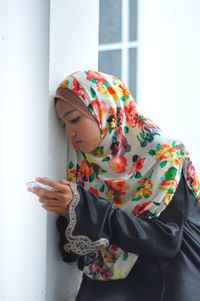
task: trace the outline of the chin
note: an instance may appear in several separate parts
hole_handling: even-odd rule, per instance
[[[88,153],[88,154],[92,152],[94,149],[90,147],[91,148],[87,147],[83,147],[83,146],[79,148],[80,151],[84,153]]]

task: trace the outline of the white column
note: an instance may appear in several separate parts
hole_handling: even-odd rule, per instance
[[[50,13],[50,28],[49,81],[50,100],[49,121],[49,171],[48,176],[58,180],[66,177],[66,140],[64,131],[56,117],[55,110],[53,103],[53,99],[57,85],[69,74],[77,70],[90,69],[96,69],[98,60],[98,21],[99,5],[98,1],[90,0],[86,0],[82,1],[78,0],[51,0]],[[80,282],[81,273],[78,271],[76,263],[69,265],[63,262],[58,251],[58,233],[55,226],[56,215],[52,214],[48,214],[47,255],[47,301],[58,301],[63,300],[74,301],[76,292]]]
[[[173,136],[178,137],[184,141],[191,154],[191,156],[200,175],[199,155],[200,143],[199,119],[200,105],[200,87],[199,83],[200,57],[200,17],[199,19],[200,3],[198,0],[162,0],[141,0],[139,3],[139,52],[138,77],[139,81],[138,92],[138,100],[144,111],[148,113],[157,124]]]
[[[46,271],[46,213],[42,210],[34,197],[26,191],[25,182],[35,179],[35,175],[48,175],[47,155],[48,151],[48,108],[49,104],[48,85],[48,76],[49,26],[49,1],[42,1],[38,0],[32,1],[23,0],[19,1],[10,0],[2,1],[0,3],[0,18],[1,22],[0,43],[1,52],[0,59],[0,81],[2,85],[0,90],[1,138],[1,193],[0,200],[1,204],[0,251],[1,268],[0,277],[0,300],[45,301]]]

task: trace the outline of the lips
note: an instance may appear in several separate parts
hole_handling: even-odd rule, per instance
[[[72,141],[72,143],[76,149],[79,147],[82,142],[81,140],[76,140],[78,141]]]
[[[74,141],[73,143],[77,145],[81,144],[83,142],[79,140],[80,141]]]

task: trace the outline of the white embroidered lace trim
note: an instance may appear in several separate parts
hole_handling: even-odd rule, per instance
[[[77,254],[80,255],[85,255],[90,253],[98,249],[100,249],[105,248],[109,246],[109,242],[107,238],[102,238],[96,241],[92,242],[90,238],[84,235],[79,235],[73,236],[73,234],[72,233],[75,227],[76,223],[76,214],[75,209],[78,204],[80,200],[80,196],[78,191],[77,188],[77,184],[75,183],[70,183],[70,186],[72,190],[73,194],[73,199],[69,207],[69,223],[66,229],[65,233],[66,237],[69,242],[64,245],[64,248],[66,252],[72,251]]]

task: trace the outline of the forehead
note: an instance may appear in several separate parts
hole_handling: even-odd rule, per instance
[[[59,116],[61,117],[67,112],[72,110],[76,110],[77,112],[77,109],[72,106],[64,101],[60,100],[57,100],[56,105],[56,110]]]

